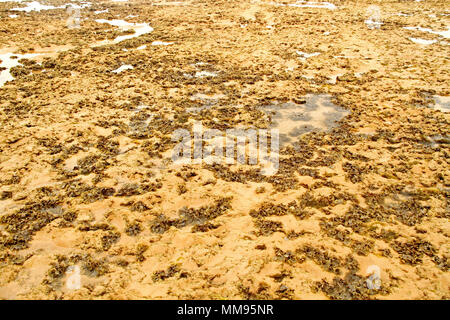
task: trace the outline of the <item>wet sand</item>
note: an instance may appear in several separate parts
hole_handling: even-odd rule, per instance
[[[447,1],[401,1],[388,3],[368,1],[334,1],[318,4],[290,1],[103,1],[71,2],[80,11],[79,20],[66,10],[67,2],[59,0],[38,1],[48,10],[32,10],[37,4],[0,0],[0,259],[0,299],[450,299],[449,253],[450,220],[449,122],[448,99],[450,95],[449,50],[450,8]],[[288,138],[280,150],[280,166],[275,175],[261,175],[258,166],[235,164],[178,164],[171,161],[173,132],[181,127],[189,130],[198,122],[208,129],[257,128],[279,128]],[[380,288],[367,286],[375,265],[380,269]],[[74,289],[71,280],[79,270],[81,287]]]

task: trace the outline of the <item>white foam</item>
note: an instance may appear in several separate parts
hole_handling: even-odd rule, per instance
[[[117,73],[117,74],[122,72],[126,70],[130,70],[134,68],[132,65],[123,65],[121,66],[117,69],[110,72],[116,73]]]
[[[19,16],[17,15],[13,14],[8,16],[11,18],[16,18]]]
[[[143,45],[136,48],[138,50],[143,50],[147,48],[147,45]]]

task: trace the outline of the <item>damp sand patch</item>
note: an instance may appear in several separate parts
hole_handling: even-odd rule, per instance
[[[331,96],[326,94],[310,94],[305,97],[304,103],[300,104],[291,102],[285,103],[276,103],[260,107],[267,114],[271,121],[270,128],[279,130],[280,146],[293,143],[297,138],[306,133],[317,131],[328,131],[338,125],[337,121],[339,121],[350,113],[349,111],[336,105],[331,102]]]

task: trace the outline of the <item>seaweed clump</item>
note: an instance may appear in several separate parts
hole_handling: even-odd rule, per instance
[[[320,250],[308,245],[303,246],[303,247],[296,250],[296,253],[304,254],[307,258],[312,259],[315,263],[319,265],[327,271],[334,273],[338,275],[341,273],[340,267],[343,267],[342,261],[338,258],[330,255],[325,251]]]
[[[320,282],[316,282],[312,288],[313,292],[321,291],[332,300],[365,300],[372,299],[373,295],[378,294],[385,294],[389,293],[389,290],[385,288],[381,288],[377,290],[368,288],[367,279],[359,275],[352,271],[349,271],[343,278],[337,277],[333,278],[331,283],[324,279]]]
[[[431,243],[427,241],[416,238],[408,242],[403,242],[395,241],[391,246],[399,255],[401,261],[406,264],[415,265],[422,263],[423,257],[425,255],[430,257],[434,257],[437,251],[435,247]]]
[[[215,228],[215,226],[207,224],[210,221],[222,215],[231,208],[231,197],[223,197],[216,200],[214,204],[203,206],[199,208],[190,208],[184,207],[179,210],[179,218],[171,219],[168,218],[163,214],[158,215],[152,222],[150,226],[152,232],[157,233],[164,233],[172,226],[178,228],[182,228],[187,226],[194,225],[193,233],[194,232]]]
[[[0,237],[0,244],[5,247],[16,250],[20,250],[26,248],[33,235],[54,220],[58,218],[63,214],[63,210],[59,206],[59,201],[55,200],[44,200],[37,203],[29,203],[22,208],[12,213],[4,215],[0,217],[0,223],[6,225],[5,229],[10,235]]]
[[[163,281],[169,278],[173,277],[181,271],[180,266],[177,264],[176,264],[169,266],[170,267],[166,270],[163,270],[155,271],[152,276],[152,280],[155,282],[159,281]]]

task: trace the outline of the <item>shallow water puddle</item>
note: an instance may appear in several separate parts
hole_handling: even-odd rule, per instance
[[[6,82],[14,80],[14,78],[10,72],[10,69],[16,66],[22,65],[18,61],[23,58],[31,58],[36,56],[40,54],[24,54],[24,55],[9,53],[5,53],[7,54],[0,54],[0,58],[1,62],[0,64],[0,68],[6,68],[6,70],[1,71],[0,74],[0,87],[4,85]]]
[[[446,31],[435,31],[429,28],[415,27],[404,27],[404,29],[409,30],[415,30],[423,32],[425,32],[438,35],[443,37],[446,38],[450,38],[450,26],[449,28],[448,26]]]
[[[159,45],[166,46],[171,45],[174,43],[172,42],[157,41],[153,41],[151,44],[151,45],[156,46],[161,46]]]
[[[419,38],[415,38],[411,37],[408,39],[415,43],[425,45],[429,45],[437,42],[437,40],[428,40]]]
[[[109,24],[113,26],[124,28],[129,27],[131,27],[135,24],[127,22],[126,21],[117,19],[113,20],[100,19],[96,19],[95,22],[100,23],[105,23]]]
[[[197,71],[194,76],[194,77],[199,78],[211,77],[215,77],[219,74],[217,72],[203,71]]]
[[[106,9],[102,10],[94,11],[94,15],[95,14],[107,13],[109,10],[109,9]]]
[[[145,34],[152,32],[153,28],[147,23],[131,23],[121,20],[116,19],[114,20],[96,19],[95,21],[98,23],[104,23],[109,24],[113,26],[120,27],[123,31],[130,30],[135,30],[135,34],[119,36],[112,41],[108,40],[104,40],[97,43],[92,46],[98,46],[110,44],[115,44],[125,40],[127,40],[138,37]]]
[[[450,96],[435,96],[433,97],[435,101],[435,102],[432,108],[446,113],[450,111]]]
[[[380,29],[381,25],[383,25],[383,23],[382,22],[370,19],[364,21],[366,25],[367,25],[369,29]]]
[[[281,146],[291,143],[298,137],[306,133],[314,131],[327,131],[332,128],[337,126],[336,122],[349,114],[349,111],[336,105],[331,102],[331,96],[326,94],[310,94],[305,97],[305,103],[299,104],[290,102],[288,103],[276,104],[260,107],[271,119],[271,128],[279,129],[280,145]]]
[[[26,3],[26,7],[14,8],[10,10],[13,11],[22,11],[27,12],[36,11],[49,10],[58,9],[62,9],[66,7],[64,6],[57,7],[50,5],[43,5],[36,1],[32,1],[34,2],[28,2]]]
[[[131,65],[123,65],[119,67],[119,68],[112,71],[111,72],[119,74],[120,73],[126,70],[132,70],[134,67]]]
[[[82,2],[79,2],[79,4],[69,3],[64,6],[70,6],[75,9],[82,9],[90,7],[93,4],[90,2],[84,1],[80,1]]]
[[[421,143],[427,147],[434,149],[441,147],[443,145],[450,145],[450,138],[449,136],[445,136],[438,134],[439,135],[435,135],[427,137],[426,136],[426,140],[422,142]]]
[[[262,133],[243,126],[238,126],[225,131],[204,127],[200,121],[194,121],[192,129],[195,138],[192,141],[192,136],[185,136],[174,149],[166,151],[163,155],[164,158],[171,159],[170,168],[179,168],[184,165],[197,164],[211,164],[216,163],[242,165],[256,165],[260,168],[262,175],[272,175],[276,173],[278,169],[279,150],[278,149],[278,140],[269,139],[270,143],[270,147],[267,146],[268,140],[266,129]],[[266,143],[265,146],[260,143]],[[187,154],[184,152],[188,150]]]
[[[344,73],[336,73],[338,74],[334,74],[328,77],[328,81],[327,79],[326,83],[330,84],[334,84],[333,85],[337,83],[338,76],[339,77],[340,77],[344,75]]]
[[[193,67],[197,69],[198,71],[187,73],[183,73],[184,76],[189,79],[196,78],[200,78],[217,77],[219,74],[219,72],[210,70],[213,69],[211,65],[207,63],[201,62],[197,62],[193,64],[190,65]]]
[[[297,50],[296,52],[298,56],[299,54],[300,60],[305,61],[306,61],[306,59],[316,56],[320,55],[320,52],[318,52],[308,53],[300,51]]]
[[[66,9],[68,5],[69,6],[76,9],[81,9],[86,8],[91,6],[90,2],[83,1],[78,5],[79,4],[70,3],[60,6],[56,7],[51,5],[43,5],[40,3],[36,1],[31,1],[33,2],[27,2],[25,7],[15,8],[11,9],[11,11],[19,11],[28,12],[28,13],[32,11],[53,10],[58,9]],[[18,2],[23,2],[21,1],[15,1]]]
[[[399,13],[394,14],[397,16],[402,16],[407,17],[412,15],[410,14],[406,14],[401,12]]]

